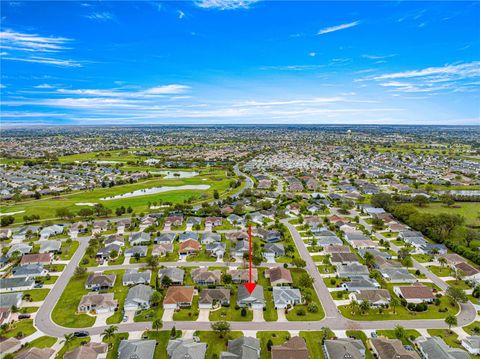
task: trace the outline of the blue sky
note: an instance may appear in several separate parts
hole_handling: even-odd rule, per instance
[[[480,125],[480,2],[420,2],[416,1],[364,2],[286,2],[235,0],[200,0],[187,2],[125,1],[1,2],[1,112],[3,124],[92,124],[270,123],[427,124]]]

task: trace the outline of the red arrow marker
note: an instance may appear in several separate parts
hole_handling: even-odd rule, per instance
[[[257,284],[252,281],[252,228],[250,224],[248,228],[249,244],[249,282],[245,284],[245,287],[250,294],[254,291],[254,290]]]

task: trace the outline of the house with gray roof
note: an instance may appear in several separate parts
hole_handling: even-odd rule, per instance
[[[133,310],[135,311],[143,309],[148,309],[150,306],[150,299],[154,290],[150,286],[139,284],[130,288],[124,303],[124,311]]]
[[[285,255],[285,251],[284,246],[282,243],[266,243],[263,248],[264,254],[263,252],[264,257],[268,260],[274,260],[274,258]]]
[[[48,271],[40,264],[28,264],[21,266],[17,266],[12,269],[12,273],[11,273],[13,278],[28,277],[33,278],[47,275]]]
[[[38,234],[39,232],[40,227],[38,226],[26,225],[28,226],[23,226],[17,229],[14,229],[12,235],[12,240],[13,242],[26,240],[28,238],[26,238],[28,233],[34,234]]]
[[[248,253],[249,249],[249,242],[245,240],[239,240],[235,245],[235,246],[232,251],[232,255],[236,257],[243,257],[244,253]]]
[[[359,255],[363,258],[365,257],[366,253],[370,253],[371,254],[375,257],[381,257],[385,259],[392,259],[392,255],[390,253],[378,250],[379,249],[365,248],[362,248],[358,249],[358,251]]]
[[[121,340],[118,349],[118,359],[153,359],[155,351],[156,345],[156,340]]]
[[[158,279],[161,283],[164,277],[168,277],[170,279],[172,284],[177,285],[181,285],[183,284],[185,271],[183,269],[175,267],[167,267],[169,268],[164,268],[159,270],[158,273]]]
[[[199,239],[199,235],[197,232],[187,231],[185,232],[180,234],[178,240],[180,241],[178,242],[183,242],[189,239],[192,239],[198,241]]]
[[[145,244],[149,244],[151,239],[151,237],[150,233],[142,232],[135,232],[137,233],[132,233],[129,238],[129,241],[130,245],[135,246]]]
[[[6,292],[21,291],[33,289],[33,288],[35,284],[35,280],[28,277],[19,277],[17,278],[0,278],[0,288],[1,292]]]
[[[6,308],[10,309],[14,306],[18,308],[20,308],[23,296],[23,295],[22,291],[17,293],[10,293],[0,294],[0,308]]]
[[[50,226],[43,228],[40,232],[40,239],[48,239],[49,237],[57,235],[63,233],[64,229],[64,226],[55,224],[55,225]]]
[[[11,246],[6,255],[7,258],[10,258],[14,252],[19,252],[21,256],[22,255],[30,253],[32,250],[34,248],[26,243],[16,243]]]
[[[356,292],[362,290],[375,289],[380,288],[380,284],[374,279],[367,276],[351,276],[349,282],[342,283],[342,287],[349,292]]]
[[[166,232],[168,233],[163,233],[155,239],[155,243],[160,244],[173,244],[174,240],[175,242],[176,234],[171,232]]]
[[[207,344],[196,340],[195,338],[179,338],[169,340],[167,347],[167,352],[168,356],[172,359],[204,359],[206,352],[207,348]]]
[[[147,255],[148,250],[148,246],[139,246],[141,245],[129,248],[128,247],[125,251],[125,257],[134,257],[136,253],[140,253],[140,257],[146,257]]]
[[[122,281],[123,286],[127,286],[139,284],[144,284],[148,285],[150,283],[151,279],[152,272],[149,270],[144,271],[140,272],[136,269],[130,269],[125,272]]]
[[[405,268],[401,267],[381,266],[380,271],[381,275],[387,280],[392,283],[413,283],[417,282],[417,278]]]
[[[239,338],[228,341],[227,350],[226,352],[220,352],[220,359],[256,359],[260,358],[260,343],[259,339],[251,337],[246,337],[244,336]]]
[[[438,337],[419,337],[415,342],[423,358],[428,359],[467,359],[471,357],[467,352],[460,349],[450,347],[446,344],[442,338]]]
[[[101,248],[97,251],[96,256],[97,259],[106,260],[111,259],[113,254],[115,257],[121,254],[122,248],[119,244],[111,243],[102,248]]]
[[[462,339],[462,345],[470,354],[475,355],[480,355],[480,336],[469,336],[467,337]]]
[[[220,242],[221,240],[221,235],[217,233],[211,232],[206,232],[202,234],[201,243],[203,244],[207,244],[211,243]]]
[[[224,257],[225,253],[226,247],[225,243],[219,242],[215,242],[213,243],[209,243],[205,245],[205,247],[206,253],[218,259],[222,259]]]
[[[85,283],[85,289],[90,290],[103,290],[113,288],[115,283],[116,278],[116,274],[91,273],[93,274],[90,274]]]
[[[357,339],[347,338],[337,338],[339,339],[325,340],[324,342],[323,349],[326,359],[365,359],[365,347],[362,341]]]
[[[299,289],[285,286],[274,286],[273,289],[273,295],[274,305],[276,309],[284,309],[290,306],[294,306],[302,303],[301,293]]]
[[[55,240],[48,240],[44,241],[40,241],[36,243],[40,245],[39,253],[56,253],[60,251],[61,247],[61,241]]]
[[[336,267],[336,271],[337,275],[341,278],[347,278],[361,276],[368,276],[369,274],[368,267],[359,263],[350,263],[346,264],[338,264]]]
[[[263,286],[257,284],[255,288],[250,294],[244,285],[238,287],[237,304],[241,307],[249,307],[255,309],[262,309],[265,305],[265,301],[264,297]]]

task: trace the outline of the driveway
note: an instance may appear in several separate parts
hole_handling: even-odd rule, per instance
[[[96,315],[95,326],[104,326],[108,323],[106,323],[107,318],[114,314],[111,312],[107,312],[109,313],[104,313],[98,314]]]
[[[276,321],[281,322],[286,322],[287,320],[285,314],[285,310],[283,309],[277,309],[278,320]]]
[[[130,310],[125,312],[125,316],[127,316],[127,321],[125,322],[129,323],[133,323],[134,321],[135,311]]]
[[[197,321],[209,321],[209,317],[210,309],[200,309],[199,311],[199,315]]]
[[[262,322],[264,321],[263,316],[263,309],[253,309],[253,321],[256,322]]]
[[[162,317],[162,321],[165,322],[172,321],[173,319],[173,315],[175,310],[173,309],[165,309]]]

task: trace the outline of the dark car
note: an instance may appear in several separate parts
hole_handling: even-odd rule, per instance
[[[32,316],[30,314],[24,313],[23,314],[19,314],[18,317],[18,319],[28,319]]]
[[[85,337],[89,336],[89,332],[87,331],[77,331],[73,333],[75,337]]]

